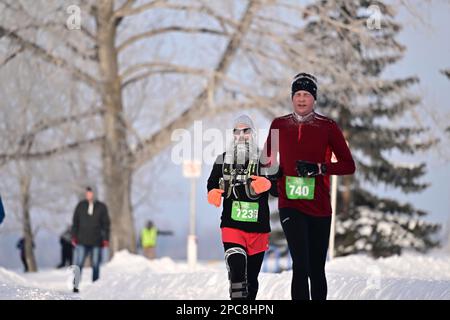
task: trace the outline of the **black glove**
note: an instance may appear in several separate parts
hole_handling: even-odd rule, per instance
[[[319,175],[319,167],[317,163],[308,162],[308,161],[297,160],[296,163],[296,170],[299,177],[313,177]]]

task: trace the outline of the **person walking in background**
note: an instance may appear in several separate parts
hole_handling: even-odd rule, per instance
[[[24,268],[24,272],[27,273],[29,270],[29,268],[26,257],[25,244],[25,238],[23,237],[21,238],[20,238],[16,245],[17,249],[19,249],[20,254],[20,258]],[[33,241],[32,246],[34,249],[34,243]]]
[[[59,268],[63,268],[63,267],[72,265],[73,261],[73,247],[72,243],[71,226],[70,226],[66,228],[66,230],[61,234],[60,238],[61,252],[61,263],[56,267]]]
[[[81,273],[87,256],[90,255],[93,270],[92,279],[93,282],[98,281],[100,274],[100,267],[102,255],[102,248],[109,246],[110,224],[110,220],[107,207],[104,203],[97,200],[96,195],[92,187],[87,187],[85,194],[86,199],[78,203],[73,216],[72,235],[72,243],[75,247],[76,260],[76,264],[79,268]],[[78,288],[74,285],[73,292],[79,292]]]
[[[156,226],[154,225],[153,221],[148,221],[145,228],[143,228],[141,232],[140,243],[145,257],[151,260],[156,258],[156,253],[157,237],[160,235],[173,235],[173,231],[166,231],[158,230]]]

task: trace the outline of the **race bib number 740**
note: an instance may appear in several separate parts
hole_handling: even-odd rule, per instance
[[[299,199],[310,200],[314,199],[315,182],[315,178],[304,178],[300,177],[286,176],[286,192],[287,198],[292,200]]]

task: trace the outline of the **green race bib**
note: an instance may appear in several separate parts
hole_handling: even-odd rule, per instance
[[[299,199],[310,200],[314,199],[315,182],[315,178],[304,178],[300,177],[286,176],[286,192],[287,198],[292,200]]]
[[[259,203],[255,202],[233,201],[232,206],[232,216],[231,214],[232,219],[236,221],[249,222],[257,222],[258,218]]]

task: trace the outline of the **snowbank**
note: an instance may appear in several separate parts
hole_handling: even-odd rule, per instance
[[[116,254],[113,260],[102,267],[100,280],[95,283],[90,282],[91,273],[89,269],[84,271],[80,295],[70,293],[67,287],[68,272],[59,270],[50,270],[34,274],[20,275],[0,268],[0,299],[120,299],[152,300],[165,299],[185,300],[210,299],[228,299],[228,286],[227,273],[223,262],[202,263],[192,271],[186,263],[176,262],[167,257],[151,261],[139,256],[123,251]],[[338,258],[327,264],[326,268],[329,287],[329,299],[443,299],[450,300],[450,256],[436,253],[431,255],[405,254],[405,255],[376,260],[360,255]],[[290,299],[291,272],[284,272],[280,274],[264,273],[260,274],[260,291],[257,299]]]
[[[66,292],[60,292],[53,290],[39,288],[39,284],[31,282],[15,273],[6,270],[0,267],[0,299],[5,300],[66,300],[81,299],[78,297],[74,297]]]

